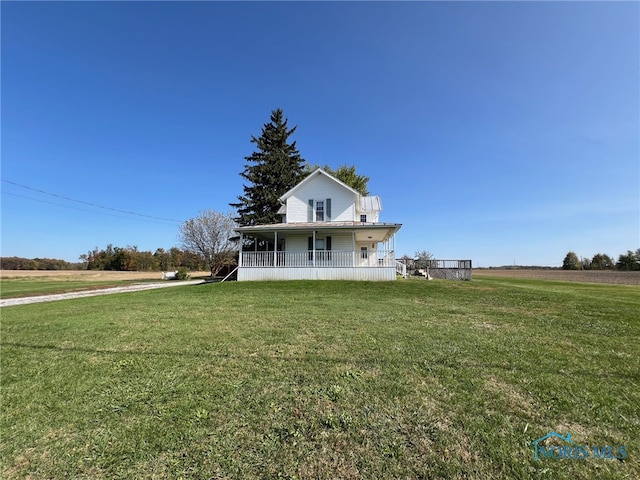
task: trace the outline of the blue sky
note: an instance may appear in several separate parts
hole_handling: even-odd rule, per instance
[[[249,137],[258,134],[274,108],[281,108],[297,131],[293,136],[303,157],[312,164],[355,165],[359,173],[370,176],[369,190],[383,199],[382,221],[403,223],[396,242],[399,255],[427,249],[438,258],[471,258],[477,266],[520,264],[559,265],[570,249],[587,258],[599,252],[615,256],[640,246],[640,2],[408,2],[305,3],[135,2],[1,2],[2,39],[2,256],[62,258],[71,261],[94,247],[137,245],[142,251],[178,245],[178,224],[207,208],[225,212],[241,192],[244,157],[255,151]]]

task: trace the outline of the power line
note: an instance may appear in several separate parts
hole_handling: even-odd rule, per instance
[[[169,225],[165,223],[152,220],[148,220],[143,218],[137,219],[120,215],[104,212],[96,211],[78,207],[71,205],[67,205],[63,204],[35,198],[17,194],[11,192],[1,191],[2,195],[7,195],[20,198],[31,200],[38,202],[62,207],[90,213],[110,216],[118,218],[154,223],[164,225]]]
[[[35,188],[5,179],[2,179],[3,182],[29,190],[33,191],[54,197],[94,207],[126,214],[131,215],[148,218],[178,223],[182,223],[182,221],[174,219],[160,217],[138,213],[130,211],[122,210],[104,206],[93,203],[75,199],[65,196]],[[23,198],[29,198],[28,196]],[[57,204],[63,206],[63,205]]]

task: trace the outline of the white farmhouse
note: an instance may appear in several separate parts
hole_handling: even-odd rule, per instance
[[[241,236],[238,269],[238,281],[268,280],[328,279],[384,281],[396,279],[396,273],[405,274],[404,265],[395,259],[395,235],[401,224],[379,222],[379,214],[382,209],[379,196],[364,196],[321,169],[317,169],[280,198],[282,205],[278,213],[282,215],[282,223],[239,227],[235,229]],[[247,238],[255,239],[255,250],[242,250],[242,245]],[[269,251],[257,251],[258,243],[269,245]]]

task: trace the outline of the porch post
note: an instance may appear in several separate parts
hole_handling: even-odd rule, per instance
[[[275,268],[277,265],[277,246],[278,240],[277,235],[277,231],[275,231],[274,234],[274,262],[273,264]]]
[[[238,266],[241,267],[242,267],[242,261],[243,249],[242,251],[243,245],[243,234],[244,233],[240,232],[239,252],[239,257]]]
[[[316,263],[316,261],[315,263],[316,257],[316,247],[315,249],[316,241],[316,232],[317,231],[313,230],[313,236],[312,234],[313,242],[312,264],[314,268]]]
[[[396,256],[396,236],[395,231],[392,236],[393,244],[393,260],[395,260]]]
[[[352,266],[355,267],[356,265],[356,258],[357,253],[356,252],[356,248],[355,231],[352,231]]]

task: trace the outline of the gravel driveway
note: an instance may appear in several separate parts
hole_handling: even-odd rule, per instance
[[[162,288],[201,284],[206,280],[192,280],[190,281],[165,281],[161,283],[148,283],[109,288],[94,290],[90,290],[57,294],[5,299],[0,300],[0,307],[3,307],[61,300],[103,295],[127,292],[138,291]]]

